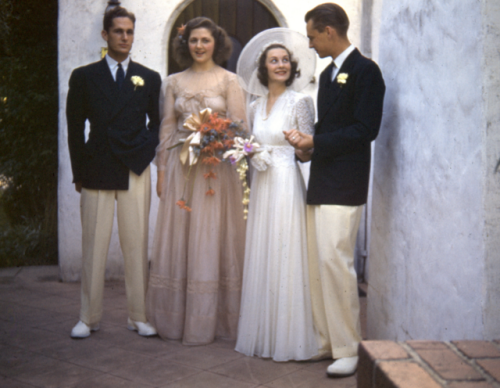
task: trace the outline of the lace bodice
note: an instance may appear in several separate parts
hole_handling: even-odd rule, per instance
[[[314,129],[314,121],[315,117],[313,100],[310,96],[287,89],[278,99],[273,106],[269,115],[266,114],[267,96],[262,97],[253,102],[250,106],[249,116],[252,127],[252,133],[263,147],[265,151],[256,154],[252,159],[252,163],[257,169],[262,171],[267,165],[271,165],[275,167],[286,167],[295,166],[295,153],[294,149],[285,139],[283,131],[292,129],[296,129],[304,133],[312,134]]]
[[[245,102],[243,92],[238,82],[236,75],[218,66],[216,66],[210,70],[203,72],[196,72],[189,68],[182,72],[171,75],[166,79],[162,88],[160,142],[157,151],[156,164],[161,171],[165,168],[167,148],[177,143],[179,139],[187,137],[190,132],[182,127],[187,117],[206,108],[211,108],[213,112],[218,112],[219,117],[227,117],[233,120],[243,120],[245,116]]]

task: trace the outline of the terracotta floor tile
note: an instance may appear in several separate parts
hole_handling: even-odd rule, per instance
[[[103,373],[98,371],[81,367],[70,363],[60,362],[49,369],[42,373],[35,375],[28,373],[22,375],[18,375],[16,378],[21,381],[46,388],[66,388],[73,385],[90,378],[101,376]]]
[[[69,314],[66,319],[60,321],[47,323],[36,328],[46,331],[52,332],[61,335],[62,337],[66,337],[70,338],[70,334],[72,329],[78,321],[78,314],[76,314],[70,318]]]
[[[75,301],[69,298],[48,294],[43,295],[39,295],[38,297],[30,298],[21,304],[25,306],[36,307],[34,308],[49,310],[53,311],[61,306],[71,305],[75,305]],[[33,296],[37,294],[31,294]]]
[[[57,340],[60,338],[57,334],[46,331],[40,329],[28,327],[19,327],[18,329],[14,329],[10,332],[8,337],[4,338],[4,342],[11,345],[20,347],[28,349],[34,351],[38,349],[51,341]]]
[[[195,374],[200,373],[200,370],[171,362],[161,359],[149,359],[151,360],[131,364],[124,368],[113,370],[110,374],[135,382],[139,388],[143,384],[147,384],[155,386],[163,386],[171,382],[173,382]]]
[[[357,383],[356,376],[351,376],[343,378],[329,378],[324,370],[323,373],[317,373],[303,368],[302,370],[296,371],[265,384],[265,387],[272,388],[348,388],[355,388]]]
[[[166,356],[185,350],[186,347],[182,345],[180,341],[168,340],[163,340],[158,337],[142,337],[136,334],[136,337],[132,340],[118,344],[116,346],[123,349],[152,357],[160,358]]]
[[[33,385],[24,383],[14,379],[9,378],[5,378],[0,376],[0,387],[5,388],[31,388],[35,387]]]
[[[209,345],[201,347],[186,347],[179,341],[165,341],[157,337],[144,338],[126,328],[127,314],[124,282],[106,282],[103,302],[104,312],[100,330],[83,340],[74,340],[69,337],[72,327],[77,323],[80,307],[80,283],[59,283],[57,266],[24,268],[7,283],[0,282],[0,387],[5,388],[49,387],[80,388],[118,388],[209,387],[253,388],[271,384],[275,387],[288,382],[287,376],[293,376],[293,381],[316,382],[316,387],[328,386],[342,388],[352,387],[352,379],[327,379],[325,371],[331,360],[315,363],[276,363],[272,361],[246,357],[234,351],[235,341],[218,339]],[[4,279],[9,273],[2,277],[4,270],[0,269],[0,278]]]
[[[186,349],[174,353],[163,358],[165,360],[205,370],[221,365],[236,359],[245,357],[232,349],[217,348],[211,347],[199,346],[197,347],[186,347]]]
[[[125,346],[131,341],[141,338],[135,331],[128,330],[126,324],[126,320],[122,325],[117,325],[102,321],[100,325],[100,330],[92,333],[91,336],[94,339],[100,341],[101,344],[112,347],[116,346],[120,347]]]
[[[110,292],[110,295],[105,297],[103,300],[103,311],[111,310],[113,309],[117,309],[117,308],[126,310],[127,308],[127,300],[125,294]]]
[[[459,350],[467,356],[471,358],[500,358],[500,352],[496,346],[491,343],[487,341],[462,340],[464,341],[452,341],[457,346]]]
[[[30,362],[33,358],[37,356],[36,354],[27,350],[14,346],[3,344],[0,347],[0,376],[12,376],[16,375],[16,370],[26,364]]]
[[[492,388],[494,387],[487,382],[485,381],[480,382],[476,381],[472,382],[451,382],[448,386],[448,388]]]
[[[413,388],[438,388],[441,386],[420,366],[414,362],[383,361],[378,364],[378,368],[375,373],[374,380],[374,386],[388,387]]]
[[[289,362],[285,363],[278,363],[273,361],[250,357],[244,357],[228,363],[211,369],[212,372],[230,377],[236,380],[256,384],[264,384],[302,368],[298,363]]]
[[[14,289],[3,289],[5,290],[0,289],[0,301],[8,303],[21,304],[25,304],[30,301],[42,299],[44,295],[39,295],[35,294],[31,291],[23,288],[16,288]]]
[[[41,308],[49,311],[58,313],[70,318],[76,319],[76,323],[79,319],[80,307],[80,303],[81,302],[69,299],[69,303],[67,304],[51,305],[53,306],[46,305],[42,305]]]
[[[500,382],[500,359],[496,358],[494,359],[487,359],[477,360],[476,362],[489,374],[498,382]]]
[[[137,383],[129,380],[123,379],[119,377],[114,376],[105,374],[101,376],[94,378],[87,379],[79,382],[71,386],[68,386],[68,388],[138,388]],[[144,388],[153,387],[153,386],[143,383],[140,388]]]
[[[65,361],[75,358],[80,358],[87,353],[102,352],[106,352],[109,348],[96,341],[92,337],[84,339],[78,340],[70,338],[68,330],[66,337],[58,340],[45,343],[37,349],[37,352],[46,356]]]
[[[444,379],[449,380],[483,380],[482,375],[475,370],[475,369],[449,349],[434,350],[418,349],[416,351],[422,359]]]
[[[10,304],[7,306],[0,306],[0,319],[3,319],[14,322],[27,327],[37,327],[59,321],[65,320],[69,317],[67,315],[38,308],[24,305],[18,305]]]
[[[0,319],[11,322],[18,321],[24,316],[29,316],[30,307],[15,303],[11,302],[0,301]]]
[[[255,384],[238,381],[233,379],[213,373],[209,372],[202,372],[195,375],[182,379],[178,381],[161,387],[164,388],[250,388],[255,387]]]
[[[6,344],[9,342],[9,338],[19,332],[21,332],[25,329],[23,327],[12,321],[0,319],[0,344]]]
[[[0,373],[4,376],[17,379],[21,376],[37,376],[44,373],[53,368],[57,367],[60,362],[61,361],[35,353],[28,352],[23,354],[17,354],[17,358],[12,358],[6,362],[5,367],[2,367]]]
[[[127,327],[128,312],[126,309],[122,308],[117,308],[113,309],[109,308],[108,309],[104,308],[102,317],[101,322],[105,322],[120,326]]]
[[[131,352],[126,351],[122,349],[114,347],[101,347],[90,348],[85,352],[80,353],[67,361],[85,367],[98,370],[104,372],[111,372],[118,375],[118,372],[125,370],[135,364],[151,360],[151,358]],[[88,340],[80,340],[84,342]]]

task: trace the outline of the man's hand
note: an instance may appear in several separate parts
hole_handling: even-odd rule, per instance
[[[163,184],[164,182],[164,178],[165,174],[163,170],[158,170],[157,177],[157,185],[156,189],[158,197],[161,198]]]
[[[305,134],[294,129],[287,131],[282,131],[285,135],[285,139],[295,148],[304,151],[308,151],[314,147],[314,143],[312,135]]]
[[[313,149],[311,149],[307,151],[303,151],[299,149],[296,149],[295,152],[296,156],[303,162],[307,162],[311,160]]]
[[[81,193],[82,187],[82,182],[80,181],[76,182],[75,183],[75,190],[79,193]]]

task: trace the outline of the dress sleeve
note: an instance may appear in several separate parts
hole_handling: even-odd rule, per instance
[[[237,121],[241,120],[244,121],[243,127],[248,131],[248,123],[245,123],[246,119],[245,98],[243,90],[240,85],[238,81],[236,76],[232,76],[234,77],[230,77],[227,88],[226,100],[227,108],[227,117],[233,121]]]
[[[306,134],[312,135],[314,132],[314,127],[315,115],[314,104],[312,99],[309,95],[305,95],[296,102],[295,108],[295,118],[297,126],[297,130]]]
[[[171,144],[177,125],[177,119],[174,108],[175,100],[173,81],[170,76],[164,82],[160,99],[160,107],[161,121],[159,139],[159,144],[156,150],[156,154],[155,163],[159,170],[165,170],[167,153],[167,148],[174,144]]]
[[[253,125],[255,118],[257,108],[259,99],[252,101],[248,106],[248,115],[249,125],[248,125],[250,132],[253,132]]]

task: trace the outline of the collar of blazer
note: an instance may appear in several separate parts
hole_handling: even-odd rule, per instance
[[[131,81],[131,76],[140,74],[140,68],[136,63],[131,60],[129,63],[126,76],[120,91],[115,82],[105,59],[102,59],[98,64],[95,75],[92,79],[100,91],[105,95],[109,102],[109,111],[110,113],[109,120],[112,120],[123,108],[126,104],[136,93],[133,83]]]
[[[339,97],[342,95],[344,90],[349,82],[349,77],[346,85],[341,85],[338,83],[336,78],[331,82],[331,72],[333,65],[331,64],[322,72],[320,79],[320,88],[318,92],[318,103],[322,105],[318,111],[324,112],[322,116],[318,118],[318,125],[315,127],[319,128],[319,126],[329,112],[338,101]],[[361,54],[356,48],[345,60],[342,65],[337,74],[344,73],[350,74],[360,56],[361,58]]]

